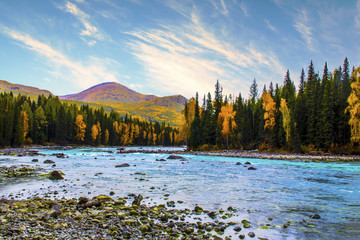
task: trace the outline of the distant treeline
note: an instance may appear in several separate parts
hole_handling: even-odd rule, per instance
[[[74,104],[69,104],[65,102],[61,102],[58,97],[39,95],[36,101],[21,94],[14,96],[12,92],[4,92],[0,94],[0,146],[20,146],[26,144],[76,144],[99,145],[173,145],[177,144],[177,138],[178,130],[163,123],[143,121],[127,115],[122,117],[117,113],[113,111],[110,113],[105,112],[103,108],[92,108],[87,105],[79,107]]]
[[[203,98],[202,106],[199,106],[198,94],[187,103],[183,112],[183,120],[180,129],[181,136],[188,141],[188,149],[240,149],[283,150],[299,152],[320,150],[325,151],[353,153],[356,144],[360,141],[360,102],[359,98],[360,92],[360,80],[358,76],[358,69],[352,68],[352,74],[350,74],[348,58],[346,58],[342,66],[330,73],[326,62],[321,76],[315,72],[312,60],[306,75],[303,68],[300,77],[300,82],[297,92],[288,70],[282,86],[275,85],[271,82],[268,87],[264,86],[260,97],[258,93],[258,88],[255,78],[251,86],[249,99],[245,99],[240,95],[234,99],[230,96],[223,97],[221,87],[218,80],[215,86],[215,95],[213,101],[210,93]]]

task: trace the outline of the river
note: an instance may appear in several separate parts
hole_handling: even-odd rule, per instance
[[[46,173],[54,169],[62,171],[66,180],[52,181],[45,178],[34,177],[8,180],[0,183],[0,197],[22,199],[37,196],[55,198],[70,198],[84,196],[92,197],[101,194],[109,195],[110,191],[114,191],[114,197],[122,197],[131,193],[143,195],[148,204],[182,200],[176,207],[183,208],[187,207],[192,208],[197,204],[205,209],[212,210],[226,209],[230,206],[238,210],[239,219],[250,219],[253,231],[258,235],[272,239],[360,239],[360,163],[319,163],[292,161],[193,155],[182,155],[186,160],[166,158],[171,154],[157,153],[137,153],[117,154],[116,148],[77,148],[68,150],[37,149],[46,156],[28,157],[0,156],[0,166],[7,166],[23,164],[41,166]],[[42,163],[46,158],[56,161],[56,166]],[[67,158],[57,158],[51,154],[63,152]],[[257,170],[248,170],[249,164],[245,167],[244,162],[249,162]],[[316,220],[309,217],[314,214],[318,214],[322,217]],[[123,163],[129,163],[129,167],[114,167]],[[40,162],[32,162],[32,158],[37,158]],[[237,161],[243,164],[236,165]],[[147,148],[155,150],[160,148]],[[284,229],[284,224],[289,225]],[[135,147],[130,149],[140,149]]]

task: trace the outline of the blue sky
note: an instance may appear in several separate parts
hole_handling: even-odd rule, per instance
[[[0,1],[0,79],[50,90],[57,95],[75,93],[102,82],[118,82],[141,93],[163,96],[181,94],[188,98],[193,97],[196,91],[201,95],[208,92],[213,93],[216,80],[220,80],[226,94],[241,94],[247,98],[252,81],[255,77],[260,93],[264,85],[272,82],[282,84],[287,69],[289,69],[292,80],[298,85],[301,68],[307,70],[310,60],[314,61],[315,69],[321,73],[326,60],[331,71],[343,63],[345,57],[349,57],[350,65],[358,67],[360,58],[360,0],[336,1],[329,0],[309,1],[271,0],[193,0],[38,0],[34,1],[22,0]]]

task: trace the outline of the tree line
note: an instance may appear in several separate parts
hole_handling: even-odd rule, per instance
[[[116,111],[107,112],[102,108],[92,108],[87,105],[79,106],[65,102],[60,101],[59,97],[39,95],[37,100],[33,100],[29,97],[19,94],[15,96],[12,92],[1,92],[0,97],[0,146],[21,146],[25,144],[56,144],[63,145],[67,144],[106,145],[165,145],[165,146],[178,144],[178,129],[165,124],[165,123],[142,121],[127,115],[121,117]]]
[[[258,91],[258,87],[255,78],[250,88],[250,95],[248,99],[244,99],[240,93],[235,99],[231,96],[223,96],[221,87],[218,80],[215,86],[215,92],[214,99],[210,93],[203,96],[202,105],[200,107],[198,94],[188,101],[183,112],[183,117],[180,129],[180,136],[187,141],[189,149],[205,150],[218,149],[253,149],[277,151],[282,150],[297,152],[320,151],[342,152],[347,153],[356,151],[355,147],[360,140],[360,102],[359,98],[360,88],[359,70],[353,67],[350,75],[348,58],[345,58],[343,65],[329,72],[326,62],[321,76],[315,72],[312,60],[305,75],[304,69],[301,70],[300,83],[297,89],[291,79],[289,69],[285,75],[282,86],[271,83],[263,88],[261,96]]]

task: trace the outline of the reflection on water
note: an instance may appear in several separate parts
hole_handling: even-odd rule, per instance
[[[231,206],[240,210],[241,217],[251,219],[252,224],[261,235],[274,239],[358,239],[360,235],[360,229],[358,223],[360,219],[360,164],[356,163],[343,164],[331,163],[308,163],[292,161],[230,158],[224,157],[182,155],[189,161],[176,160],[155,161],[159,159],[166,159],[170,154],[146,154],[142,153],[118,154],[115,148],[88,148],[84,149],[74,149],[63,151],[39,150],[47,156],[38,156],[39,162],[34,164],[31,157],[0,157],[0,166],[8,166],[16,164],[40,165],[48,172],[54,168],[65,173],[65,180],[58,182],[36,177],[0,182],[0,197],[10,197],[25,198],[35,196],[43,196],[49,193],[52,198],[88,196],[94,196],[115,191],[115,196],[124,196],[130,193],[141,194],[148,197],[146,201],[150,203],[183,200],[184,204],[178,207],[193,207],[197,204],[210,210],[224,209]],[[269,221],[266,220],[270,216],[274,219],[271,223],[270,229],[258,229]],[[247,160],[258,169],[254,171],[250,171],[243,165]],[[46,158],[56,161],[56,168],[42,163]],[[68,158],[58,159],[50,154],[64,152]],[[124,163],[130,163],[129,167],[116,168],[115,166]],[[308,217],[316,213],[322,217],[316,220]],[[288,220],[290,226],[286,228],[282,227]],[[146,150],[158,149],[158,148],[142,148]],[[242,162],[242,165],[235,165],[236,162]]]

